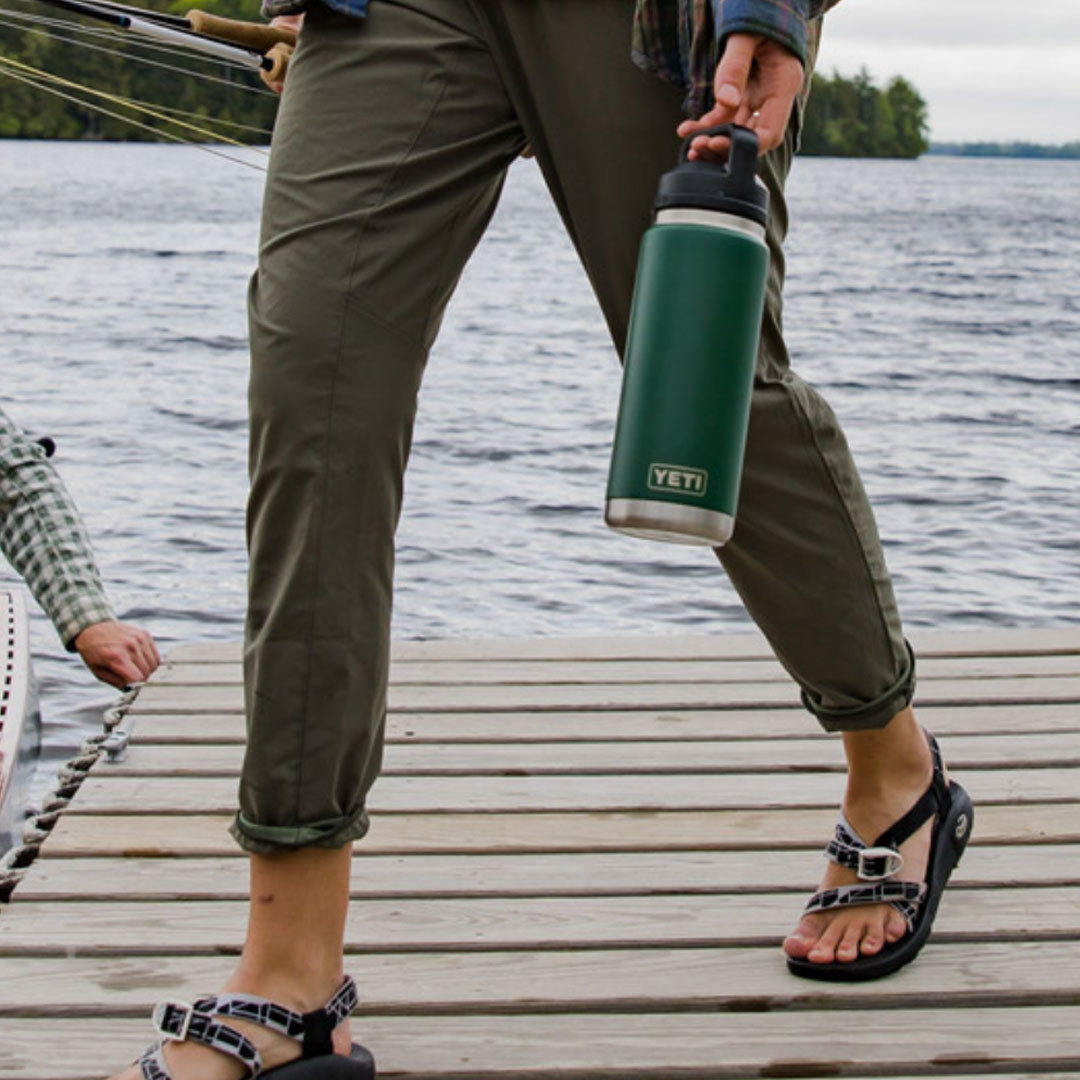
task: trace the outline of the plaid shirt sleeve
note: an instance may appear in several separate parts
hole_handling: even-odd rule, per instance
[[[0,550],[27,584],[35,598],[51,620],[65,646],[72,651],[74,638],[89,625],[114,618],[79,514],[56,471],[48,461],[42,448],[27,438],[0,409]]]
[[[711,82],[721,42],[732,33],[758,34],[779,42],[791,50],[806,65],[809,36],[818,30],[813,21],[839,0],[638,0],[633,26],[633,57],[638,65],[688,91],[684,106],[689,116],[697,116],[706,111],[711,100]]]

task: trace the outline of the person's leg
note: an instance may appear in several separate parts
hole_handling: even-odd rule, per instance
[[[252,854],[249,928],[241,961],[225,990],[263,996],[300,1012],[324,1005],[340,982],[352,841],[366,832],[365,797],[379,769],[387,677],[394,534],[421,375],[446,302],[494,207],[506,169],[525,141],[463,0],[374,0],[367,21],[350,21],[317,7],[307,17],[278,117],[265,202],[259,268],[251,287],[251,494],[249,506],[250,590],[245,659],[248,736],[234,836]],[[231,1080],[243,1071],[237,1063],[199,1044],[167,1045],[164,1055],[177,1080]],[[297,1042],[233,1020],[272,1064],[298,1056]],[[347,1027],[335,1032],[335,1050],[348,1050]]]
[[[822,398],[791,371],[782,332],[783,242],[788,222],[783,187],[794,155],[798,119],[794,117],[783,144],[762,159],[759,171],[770,191],[770,272],[735,538],[717,554],[751,614],[802,689],[805,703],[829,730],[844,731],[850,771],[847,810],[873,837],[878,819],[894,820],[925,790],[930,754],[909,708],[914,679],[913,661],[904,640],[872,512],[838,422]],[[674,166],[678,145],[673,131],[681,117],[679,92],[632,66],[625,47],[631,0],[533,0],[528,5],[474,0],[497,45],[496,54],[554,197],[593,284],[620,353],[624,347],[640,235],[647,225],[659,175]],[[896,928],[890,906],[826,913],[800,925],[800,942],[826,934],[850,944],[853,934],[870,953]],[[905,845],[905,876],[922,877],[928,843],[925,829]]]

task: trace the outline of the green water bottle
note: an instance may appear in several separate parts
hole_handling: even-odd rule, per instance
[[[687,160],[691,138],[684,142],[677,167],[662,176],[654,205],[655,220],[642,239],[630,319],[620,404],[607,492],[605,522],[618,531],[657,540],[717,546],[730,539],[734,527],[768,267],[765,233],[769,194],[756,175],[758,141],[752,130],[724,124],[706,133],[728,135],[732,146],[724,164]]]

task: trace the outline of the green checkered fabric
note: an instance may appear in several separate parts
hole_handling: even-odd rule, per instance
[[[74,503],[41,446],[31,440],[0,409],[0,551],[27,584],[34,597],[52,621],[64,645],[72,651],[74,639],[89,625],[114,618],[91,549],[89,540]]]

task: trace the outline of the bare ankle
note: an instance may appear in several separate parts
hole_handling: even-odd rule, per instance
[[[859,800],[879,798],[883,793],[925,784],[932,774],[932,755],[925,735],[909,707],[898,714],[882,729],[844,733],[844,747],[848,765],[848,796]]]
[[[266,998],[299,1011],[311,1011],[322,1007],[340,987],[344,979],[344,972],[340,965],[316,968],[307,966],[273,965],[242,960],[226,987],[227,992],[247,993]]]

